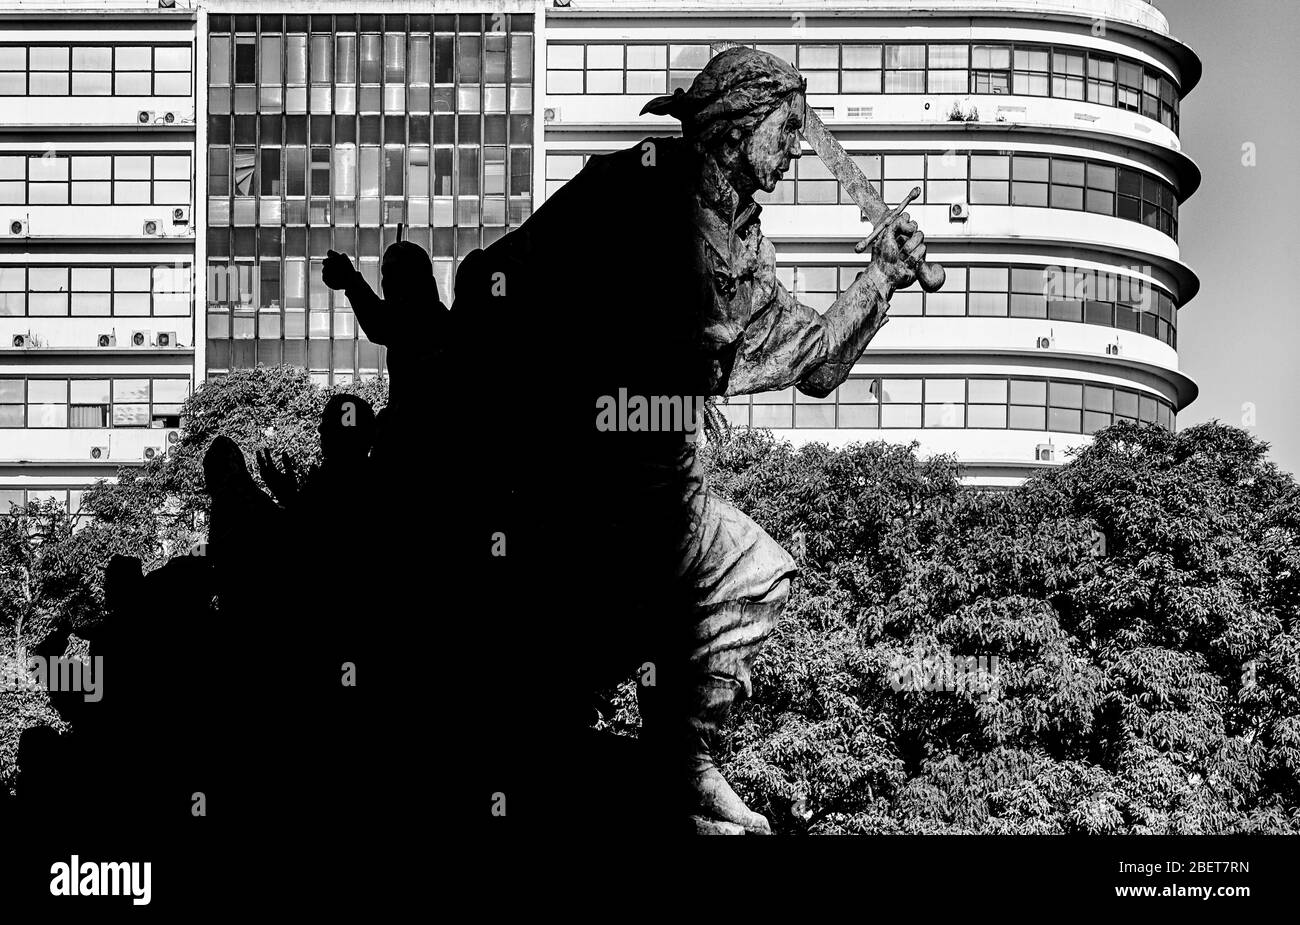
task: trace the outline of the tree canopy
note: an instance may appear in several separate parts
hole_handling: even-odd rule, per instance
[[[703,447],[711,487],[737,504],[797,556],[802,571],[784,618],[755,665],[754,698],[734,713],[723,743],[724,772],[751,805],[786,833],[1196,833],[1300,831],[1300,645],[1295,622],[1300,591],[1300,487],[1266,458],[1267,446],[1241,430],[1214,422],[1172,434],[1153,426],[1121,424],[1101,432],[1076,457],[1004,492],[964,488],[959,463],[944,456],[918,460],[914,448],[877,442],[832,449],[818,443],[796,448],[762,431],[741,431]],[[149,568],[191,551],[206,529],[201,457],[216,434],[238,442],[256,479],[255,451],[286,452],[302,472],[318,458],[318,418],[330,391],[351,391],[382,407],[383,381],[321,391],[301,369],[246,369],[198,389],[185,406],[180,440],[166,457],[125,470],[84,495],[82,512],[94,518],[80,529],[57,505],[40,502],[0,519],[0,657],[12,664],[52,634],[75,632],[103,620],[102,571],[112,554],[135,555]],[[0,695],[0,786],[12,775],[17,733],[30,725],[61,725],[42,694]],[[635,735],[636,713],[629,684],[604,724]]]
[[[734,718],[725,771],[753,807],[770,815],[779,830],[827,833],[1207,833],[1300,831],[1300,644],[1295,625],[1300,563],[1300,492],[1294,479],[1265,459],[1267,447],[1243,431],[1214,422],[1173,434],[1151,425],[1118,425],[1102,432],[1068,464],[1043,471],[1016,489],[1000,492],[963,490],[952,459],[918,460],[908,448],[869,443],[835,451],[817,444],[796,449],[757,431],[707,449],[711,483],[799,556],[803,574],[781,624],[757,661],[754,700]],[[992,665],[992,685],[934,684],[934,667],[959,656]],[[928,676],[927,690],[900,684],[900,666]]]

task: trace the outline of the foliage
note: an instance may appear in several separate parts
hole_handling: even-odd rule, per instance
[[[1300,830],[1300,644],[1294,623],[1300,584],[1300,488],[1264,458],[1267,447],[1244,432],[1215,422],[1172,434],[1152,426],[1120,424],[1099,434],[1075,459],[1005,493],[961,489],[958,466],[946,458],[918,461],[909,449],[870,443],[833,451],[819,444],[795,449],[757,431],[705,448],[713,488],[736,502],[786,547],[800,553],[801,577],[779,629],[757,659],[754,699],[733,716],[724,770],[746,799],[784,831],[826,833],[1208,833]],[[996,684],[987,690],[899,690],[897,666],[949,655],[997,657]],[[1094,529],[1105,536],[1105,555],[1094,555]]]

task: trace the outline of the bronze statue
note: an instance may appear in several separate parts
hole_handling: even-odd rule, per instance
[[[426,281],[422,293],[404,290],[391,320],[344,256],[332,254],[325,267],[326,284],[346,290],[367,333],[383,319],[379,341],[437,358],[439,383],[452,383],[457,397],[426,395],[418,412],[411,401],[413,385],[401,383],[402,428],[435,421],[472,448],[459,466],[445,453],[430,452],[424,478],[447,491],[444,510],[459,510],[456,534],[475,552],[442,551],[476,572],[459,574],[480,605],[464,624],[482,628],[477,642],[460,643],[455,651],[485,652],[483,674],[471,688],[480,724],[493,727],[479,750],[486,777],[541,795],[523,804],[571,824],[574,807],[597,799],[581,773],[554,765],[590,718],[589,693],[645,664],[655,665],[655,683],[642,686],[643,741],[656,757],[648,781],[701,832],[770,833],[768,819],[750,810],[721,775],[709,744],[736,700],[751,693],[751,661],[774,630],[797,569],[793,558],[748,517],[707,489],[695,453],[695,420],[665,429],[627,415],[598,415],[617,398],[698,408],[706,395],[735,395],[793,388],[824,397],[843,382],[886,318],[890,295],[916,280],[926,252],[924,238],[907,213],[888,215],[864,272],[823,315],[800,303],[777,281],[774,248],[762,235],[757,191],[771,192],[800,151],[807,82],[792,66],[765,52],[735,46],[715,56],[687,89],[651,101],[644,110],[681,119],[683,137],[653,137],[622,151],[596,156],[517,229],[463,259],[449,313]],[[487,554],[486,536],[508,535],[511,547],[500,579],[472,557]],[[534,721],[498,726],[522,708]],[[518,685],[540,676],[524,699]],[[417,365],[402,357],[401,376]]]

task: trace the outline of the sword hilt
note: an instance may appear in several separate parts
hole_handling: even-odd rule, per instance
[[[860,254],[869,250],[883,233],[921,193],[921,187],[914,187],[904,200],[877,223],[868,237],[855,245],[854,251]],[[914,271],[925,292],[935,292],[942,288],[946,279],[946,273],[941,265],[916,260],[913,255],[907,254],[907,261]]]

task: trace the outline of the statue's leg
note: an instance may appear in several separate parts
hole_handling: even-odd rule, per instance
[[[638,687],[642,702],[643,738],[677,767],[685,760],[689,786],[686,797],[698,831],[734,832],[737,826],[751,833],[770,832],[768,820],[748,808],[723,777],[712,755],[711,742],[737,700],[752,694],[751,674],[753,659],[775,629],[797,567],[789,554],[750,518],[697,483],[698,488],[690,498],[691,531],[679,562],[683,605],[689,612],[686,625],[669,620],[675,640],[659,650],[664,654],[657,688]]]
[[[690,658],[691,680],[690,722],[692,731],[690,766],[692,789],[698,812],[709,821],[736,824],[753,833],[770,833],[770,827],[766,818],[748,808],[724,778],[711,754],[710,741],[719,731],[736,700],[752,695],[751,672],[752,662],[761,647],[774,630],[789,593],[791,579],[782,576],[762,597],[727,602],[707,608],[695,623],[696,646]]]

